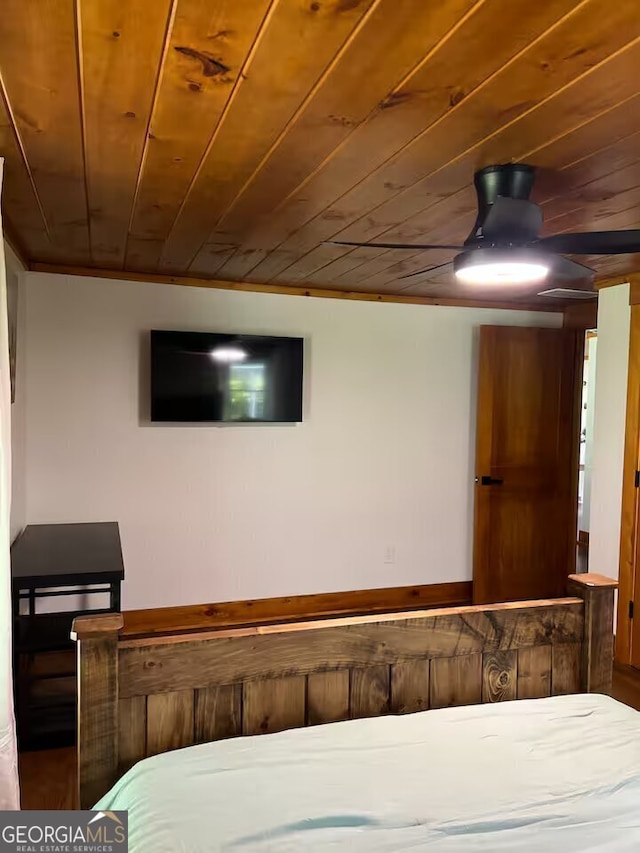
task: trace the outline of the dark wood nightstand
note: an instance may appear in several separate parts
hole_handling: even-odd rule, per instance
[[[70,633],[73,618],[84,613],[119,611],[124,570],[118,524],[114,522],[98,523],[28,525],[11,548],[16,710],[20,749],[26,749],[66,745],[75,741],[75,655]],[[101,607],[91,608],[84,605],[71,610],[38,612],[38,604],[45,600],[49,602],[69,596],[81,596],[84,602],[99,596],[107,600]]]

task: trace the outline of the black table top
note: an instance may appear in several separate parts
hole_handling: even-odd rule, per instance
[[[28,525],[13,545],[11,551],[11,567],[13,588],[49,588],[59,586],[107,583],[124,580],[124,569],[118,523],[114,522],[93,523]]]

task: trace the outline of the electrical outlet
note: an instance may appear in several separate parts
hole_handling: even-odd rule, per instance
[[[396,551],[395,550],[395,545],[386,545],[384,552],[384,564],[395,564]]]

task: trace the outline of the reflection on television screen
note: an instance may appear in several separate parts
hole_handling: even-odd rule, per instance
[[[298,422],[302,420],[303,339],[298,338],[164,331],[151,331],[151,420],[159,422]]]

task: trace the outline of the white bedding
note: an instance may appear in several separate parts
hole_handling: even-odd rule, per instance
[[[640,851],[640,713],[601,695],[582,695],[429,711],[411,715],[351,721],[263,736],[236,739],[188,748],[141,761],[96,806],[102,809],[129,809],[130,853],[193,851],[366,851],[370,853],[425,850],[434,853],[488,853],[618,851]]]

